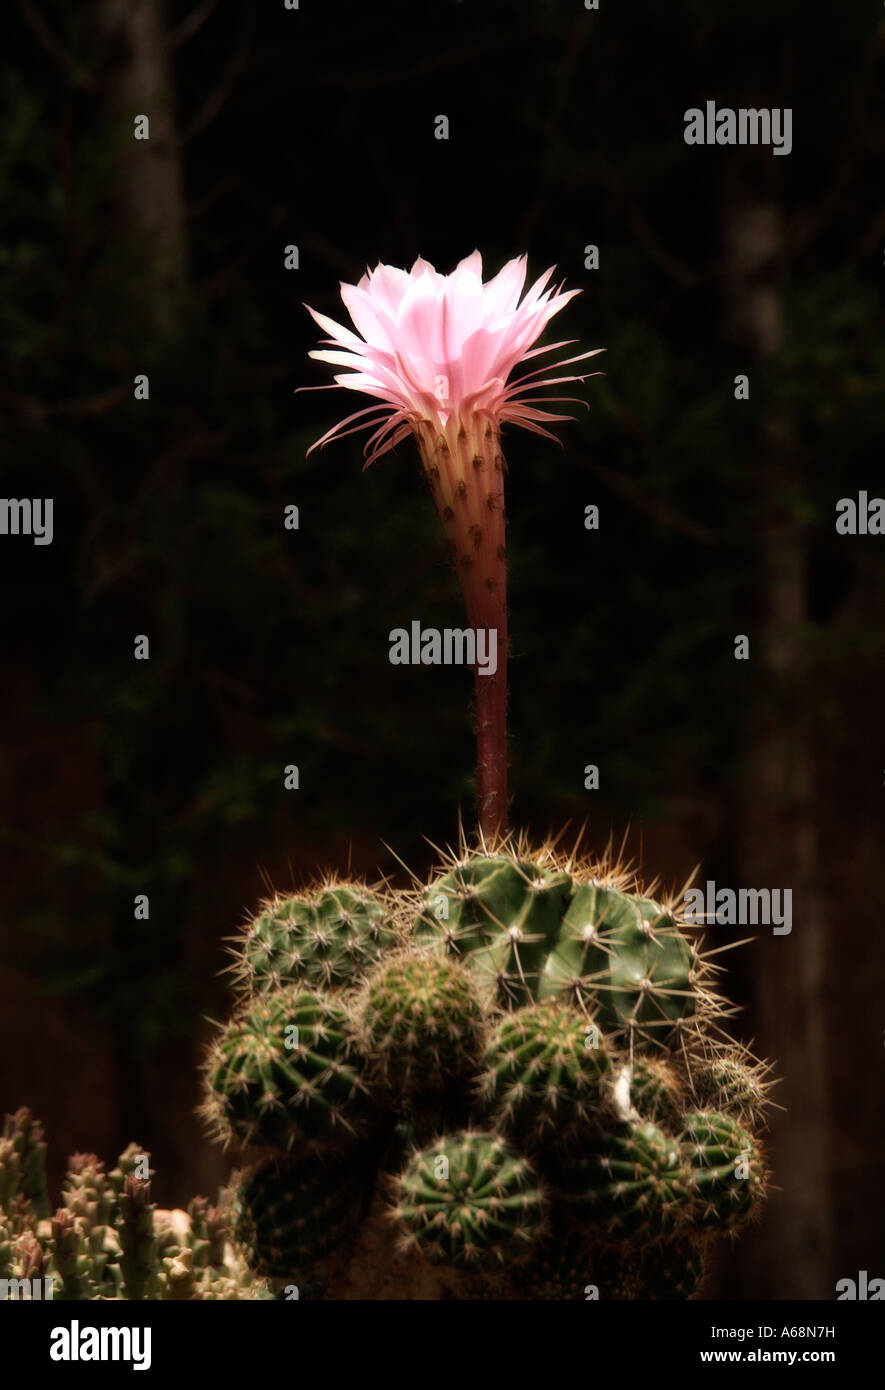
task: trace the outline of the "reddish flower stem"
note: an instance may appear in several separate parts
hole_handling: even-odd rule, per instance
[[[478,826],[487,841],[493,841],[507,826],[507,667],[508,651],[504,487],[504,465],[498,429],[488,417],[473,416],[463,421],[451,417],[444,432],[438,432],[427,422],[418,426],[419,445],[431,490],[446,533],[467,610],[468,626],[496,634],[496,668],[493,674],[482,675],[478,662],[474,672],[477,750],[476,790]]]

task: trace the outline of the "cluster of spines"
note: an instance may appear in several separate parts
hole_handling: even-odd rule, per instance
[[[721,1231],[731,1231],[746,1222],[764,1191],[766,1180],[765,1166],[759,1144],[734,1118],[720,1111],[692,1111],[684,1117],[680,1145],[685,1156],[693,1220],[696,1225]]]
[[[316,1149],[340,1139],[356,1138],[371,1121],[372,1103],[362,1075],[362,1061],[349,1012],[335,997],[296,985],[259,997],[237,1013],[213,1043],[205,1065],[206,1091],[204,1113],[224,1143],[289,1152],[296,1146]]]
[[[456,962],[421,953],[401,952],[381,965],[368,980],[353,1007],[358,1035],[370,1074],[383,1087],[407,1098],[419,1091],[435,1092],[469,1075],[481,1051],[485,1029],[485,1010],[469,973]]]
[[[417,1249],[429,1260],[463,1266],[498,1264],[508,1257],[517,1260],[524,1257],[544,1226],[544,1194],[529,1161],[498,1134],[468,1131],[445,1135],[413,1155],[395,1183],[395,1203],[390,1215],[400,1228],[400,1241],[404,1249]]]
[[[383,884],[370,889],[366,884],[330,876],[303,893],[275,894],[263,902],[234,939],[232,971],[240,991],[248,996],[267,993],[298,983],[330,991],[350,984],[373,967],[384,954],[399,943],[399,935],[393,921],[391,897]]]
[[[605,1042],[595,1025],[586,1023],[581,1014],[572,1008],[548,1001],[502,1015],[493,1030],[485,1051],[478,1091],[493,1120],[510,1136],[531,1145],[546,1142],[562,1143],[589,1134],[605,1108],[605,1086],[611,1063]]]
[[[648,1243],[672,1232],[684,1215],[687,1201],[678,1144],[651,1121],[628,1120],[603,1131],[588,1148],[567,1161],[562,1175],[578,1213],[605,1238],[611,1241],[635,1240]]]
[[[765,1123],[766,1112],[770,1104],[767,1093],[771,1090],[770,1067],[757,1061],[745,1047],[731,1046],[720,1048],[693,1068],[692,1082],[699,1107],[723,1111],[750,1127],[755,1128]]]

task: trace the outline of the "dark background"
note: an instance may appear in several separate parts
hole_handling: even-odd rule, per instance
[[[0,112],[0,442],[4,495],[55,498],[54,544],[1,537],[3,686],[0,713],[0,1111],[28,1103],[47,1124],[57,1182],[68,1151],[93,1148],[109,1159],[132,1137],[152,1150],[161,1204],[213,1190],[228,1168],[195,1119],[201,1046],[227,1007],[224,941],[267,887],[300,884],[319,867],[403,877],[396,856],[421,874],[472,813],[468,672],[389,666],[387,632],[399,624],[460,625],[460,598],[411,444],[364,472],[358,438],[304,458],[309,443],[362,401],[293,389],[330,379],[306,354],[318,335],[301,301],[341,319],[338,287],[380,260],[408,266],[419,253],[445,271],[478,246],[489,274],[525,250],[532,279],[550,265],[582,293],[555,323],[561,334],[607,350],[562,448],[508,429],[513,822],[538,834],[587,821],[590,849],[623,838],[648,875],[678,886],[696,864],[720,885],[792,889],[794,929],[728,954],[724,989],[744,1009],[734,1028],[782,1077],[769,1147],[777,1186],[760,1225],[720,1255],[717,1296],[833,1298],[838,1278],[885,1275],[881,1181],[885,965],[881,899],[885,538],[836,535],[837,499],[882,491],[885,16],[880,3],[673,2],[665,5],[550,3],[369,4],[134,0],[13,0],[6,17]],[[684,145],[684,111],[711,98],[720,106],[792,107],[793,151]],[[151,114],[151,142],[132,140],[136,113]],[[133,400],[133,377],[150,374],[150,402]],[[600,791],[583,790],[584,764],[600,765]],[[283,790],[285,764],[300,766],[300,791]],[[149,894],[150,921],[134,921],[133,898]],[[150,636],[150,662],[133,660],[136,635]],[[750,400],[734,400],[735,374],[750,375]],[[588,503],[601,507],[600,532],[583,529]],[[750,637],[751,660],[734,661],[736,635]],[[282,527],[288,503],[300,506],[300,531]],[[434,139],[436,115],[449,116],[450,140]],[[284,270],[286,245],[298,245],[300,269]],[[599,270],[583,266],[588,244],[599,246]],[[718,946],[745,933],[720,926]]]

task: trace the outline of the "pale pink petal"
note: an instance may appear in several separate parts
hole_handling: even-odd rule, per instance
[[[342,343],[355,344],[362,346],[361,340],[350,330],[324,315],[305,305],[311,315],[320,327],[324,329],[333,339]]]
[[[527,266],[527,257],[523,255],[508,261],[493,279],[487,283],[484,290],[491,314],[504,315],[512,313],[515,309],[525,281]]]
[[[368,365],[366,358],[355,353],[350,353],[342,351],[318,350],[311,350],[307,355],[313,359],[323,361],[334,365],[351,366],[361,370]]]
[[[341,296],[357,332],[309,309],[316,323],[329,335],[323,347],[309,353],[315,359],[346,370],[335,375],[335,385],[375,398],[378,404],[347,419],[323,436],[322,442],[370,427],[375,430],[366,446],[370,461],[386,452],[423,419],[444,430],[452,417],[485,416],[497,424],[508,421],[543,434],[541,422],[573,417],[553,415],[538,407],[569,398],[536,394],[552,387],[583,381],[596,373],[569,373],[562,370],[595,355],[600,349],[571,356],[513,377],[516,366],[540,354],[548,354],[571,345],[575,339],[534,347],[550,320],[580,291],[552,285],[553,267],[543,273],[520,299],[526,280],[526,256],[513,257],[486,285],[482,280],[482,259],[478,249],[461,260],[450,275],[441,275],[430,262],[419,256],[408,271],[382,264],[368,271],[356,285],[341,284]]]
[[[341,297],[355,325],[367,344],[389,349],[394,346],[395,325],[378,301],[373,299],[370,293],[357,287],[341,284]]]
[[[390,316],[395,319],[399,306],[410,280],[409,274],[405,271],[395,267],[379,264],[370,274],[370,289],[373,296],[377,297]]]

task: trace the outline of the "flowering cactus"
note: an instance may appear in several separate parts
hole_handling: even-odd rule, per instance
[[[246,1167],[237,1190],[240,1228],[255,1269],[293,1280],[318,1297],[584,1298],[688,1298],[699,1292],[708,1242],[718,1233],[732,1233],[756,1212],[768,1181],[759,1134],[766,1105],[766,1068],[724,1038],[719,1020],[731,1010],[712,987],[716,970],[676,901],[654,898],[623,865],[566,855],[507,834],[506,664],[507,638],[503,424],[553,437],[546,424],[568,417],[541,407],[569,398],[545,393],[594,374],[567,370],[600,350],[579,353],[513,377],[521,363],[569,345],[533,346],[551,319],[577,292],[552,289],[550,270],[524,294],[525,257],[512,260],[485,285],[478,251],[445,277],[420,258],[409,273],[383,264],[340,292],[356,332],[310,309],[328,338],[313,357],[341,368],[334,383],[375,399],[325,433],[314,447],[367,428],[366,467],[411,434],[446,533],[472,627],[494,630],[500,660],[493,676],[476,669],[478,833],[413,894],[382,890],[389,932],[376,917],[361,953],[365,917],[354,921],[327,999],[340,1010],[319,1074],[312,1037],[302,1043],[310,1055],[281,1066],[280,1039],[268,1038],[267,1013],[242,1002],[231,1065],[218,1067],[225,1034],[206,1064],[206,1114],[239,1116],[222,1134],[240,1148]],[[342,1077],[372,1100],[364,1126],[307,1135],[301,1120]],[[312,958],[300,930],[292,951],[274,928],[274,961],[287,957],[280,993],[305,987]],[[258,980],[248,926],[237,971],[240,984]],[[304,906],[291,904],[274,916],[301,922]]]
[[[494,278],[483,284],[481,254],[475,250],[446,277],[420,257],[409,272],[380,264],[355,286],[342,284],[341,295],[357,333],[310,308],[315,321],[328,335],[326,348],[310,353],[313,358],[348,369],[335,375],[336,385],[374,397],[376,404],[353,413],[325,433],[313,448],[355,431],[373,429],[365,449],[366,467],[412,434],[448,541],[472,629],[497,632],[497,670],[489,675],[475,674],[478,821],[489,837],[505,827],[507,814],[507,634],[504,464],[500,427],[509,423],[554,439],[545,424],[570,417],[540,407],[570,398],[537,393],[585,379],[591,374],[560,371],[603,350],[583,352],[513,377],[524,362],[568,346],[567,340],[536,348],[534,344],[550,321],[579,291],[548,288],[554,270],[548,269],[521,298],[526,275],[526,256],[511,259]]]

